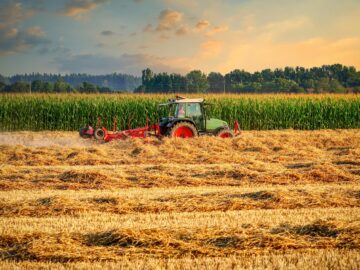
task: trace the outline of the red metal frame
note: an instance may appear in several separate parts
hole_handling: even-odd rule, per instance
[[[113,128],[112,132],[108,130],[104,127],[101,127],[104,133],[104,141],[107,142],[111,141],[115,139],[138,138],[145,138],[149,136],[153,136],[160,137],[162,136],[159,124],[149,125],[149,118],[146,119],[146,126],[144,127],[120,131],[116,131],[116,119],[114,116]],[[234,135],[237,136],[240,134],[240,129],[238,121],[234,121]],[[93,136],[95,130],[91,128],[86,131],[86,135]],[[96,128],[100,128],[101,122],[100,116],[99,118],[98,116]],[[129,127],[130,129],[130,123],[128,123]],[[190,137],[188,136],[182,136],[185,137]]]
[[[236,136],[240,135],[241,131],[240,133],[240,126],[237,120],[235,120],[234,125],[234,135]]]
[[[101,127],[104,132],[104,141],[108,142],[115,139],[137,138],[145,138],[149,136],[157,136],[157,137],[161,136],[160,133],[160,128],[158,124],[156,124],[149,126],[147,121],[147,123],[145,127],[144,127],[126,130],[121,131],[109,132],[105,127]]]

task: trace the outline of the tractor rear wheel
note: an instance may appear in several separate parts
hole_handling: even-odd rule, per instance
[[[233,138],[234,136],[233,132],[229,129],[226,128],[224,129],[219,130],[216,134],[216,136],[223,138]]]
[[[189,138],[198,136],[198,133],[196,127],[192,124],[188,122],[179,122],[172,127],[169,132],[169,136],[172,137]]]
[[[100,128],[98,129],[96,129],[94,133],[94,135],[95,139],[100,140],[104,140],[105,134],[105,132]]]

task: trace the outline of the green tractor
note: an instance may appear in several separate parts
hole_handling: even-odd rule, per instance
[[[159,129],[161,136],[180,137],[184,138],[195,137],[201,135],[213,135],[225,138],[230,138],[239,134],[239,126],[236,120],[234,124],[234,131],[231,130],[227,122],[214,118],[210,118],[207,112],[207,109],[210,105],[201,98],[191,99],[181,97],[177,97],[177,99],[172,99],[167,102],[158,106],[169,106],[169,113],[168,117],[160,117]]]
[[[164,104],[160,104],[159,106],[169,106],[169,115],[166,117],[161,117],[159,123],[151,125],[148,124],[148,119],[146,126],[133,129],[123,130],[116,131],[116,118],[114,118],[113,130],[112,132],[103,127],[100,126],[100,118],[98,118],[98,122],[95,129],[89,125],[86,127],[80,129],[80,136],[86,138],[95,138],[95,139],[107,142],[117,139],[136,138],[144,138],[148,136],[152,136],[161,137],[165,136],[187,138],[195,137],[201,135],[213,135],[225,138],[231,138],[240,134],[239,129],[239,125],[236,120],[234,124],[234,131],[231,130],[227,122],[217,119],[208,117],[207,108],[211,104],[205,103],[204,99],[199,98],[195,99],[189,99],[181,97],[177,97],[177,99],[173,99]]]

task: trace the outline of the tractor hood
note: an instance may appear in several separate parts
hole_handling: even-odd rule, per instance
[[[206,130],[209,131],[215,130],[222,127],[228,127],[228,126],[227,122],[224,121],[219,119],[211,118],[206,120]]]

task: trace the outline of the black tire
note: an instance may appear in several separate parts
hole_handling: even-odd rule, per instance
[[[88,128],[80,128],[79,133],[82,138],[90,138],[91,136],[85,132],[89,131],[88,130]]]
[[[198,132],[196,128],[192,123],[186,122],[178,122],[169,129],[168,135],[171,137],[178,137],[185,138],[196,137],[198,136]],[[182,133],[178,131],[181,129],[183,128],[185,132]]]
[[[104,140],[105,134],[105,133],[102,129],[98,128],[100,129],[96,129],[94,133],[94,135],[95,139],[100,140]]]
[[[234,135],[233,131],[227,128],[223,128],[225,129],[220,129],[215,135],[215,136],[223,138],[233,138],[234,136]]]

